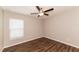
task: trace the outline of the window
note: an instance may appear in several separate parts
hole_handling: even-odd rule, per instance
[[[12,19],[12,17],[9,21],[9,24],[10,36],[11,39],[20,38],[24,36],[24,21],[19,19]]]

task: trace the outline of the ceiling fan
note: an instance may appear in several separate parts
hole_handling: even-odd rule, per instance
[[[43,9],[38,6],[36,6],[36,9],[40,12],[36,13],[31,13],[31,15],[37,14],[38,16],[39,17],[45,15],[45,16],[49,16],[50,15],[46,13],[55,9],[54,8],[50,8],[50,9],[44,11]]]

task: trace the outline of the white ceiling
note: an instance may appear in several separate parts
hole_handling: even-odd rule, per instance
[[[30,13],[37,12],[38,12],[38,11],[35,6],[2,6],[3,9],[15,12],[27,15],[30,15]],[[65,11],[69,9],[70,9],[75,7],[69,6],[39,6],[43,8],[43,10],[46,10],[50,8],[54,8],[54,11],[48,12],[49,13],[52,15],[53,13],[57,13]],[[33,16],[33,15],[32,14],[32,16]]]

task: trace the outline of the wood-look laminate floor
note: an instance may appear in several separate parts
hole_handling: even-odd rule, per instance
[[[7,48],[4,49],[3,52],[79,52],[79,49],[74,47],[69,46],[65,44],[52,40],[51,40],[47,38],[40,38],[35,40],[34,40],[24,43],[20,44]]]

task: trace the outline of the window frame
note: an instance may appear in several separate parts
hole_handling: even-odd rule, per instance
[[[24,20],[23,19],[9,18],[9,37],[12,40],[18,39],[24,37]],[[12,21],[15,21],[15,24],[14,25],[11,25],[11,19]],[[14,35],[15,37],[10,36],[12,35],[13,30],[14,32],[16,32],[14,33],[15,35]],[[18,23],[19,24],[21,25],[21,27],[19,26],[19,27],[16,24]],[[15,26],[16,28],[11,28],[11,26]],[[20,31],[22,31],[22,33]],[[22,21],[22,24],[21,21]],[[16,22],[16,21],[18,21]],[[20,22],[19,21],[20,21]],[[19,22],[19,23],[18,22]],[[16,26],[15,25],[16,25]],[[17,27],[18,27],[18,28]],[[16,34],[15,33],[16,33]],[[19,33],[19,34],[18,34]],[[21,35],[20,35],[21,34]]]

